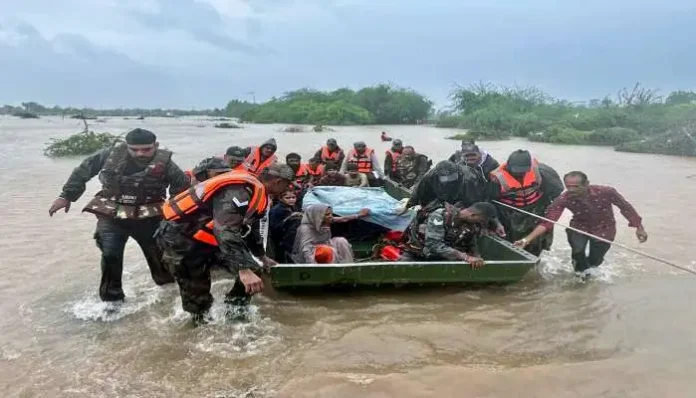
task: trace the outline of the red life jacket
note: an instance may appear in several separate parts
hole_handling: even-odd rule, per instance
[[[316,176],[321,176],[324,174],[325,166],[321,164],[320,164],[315,168],[317,169],[312,169],[310,165],[308,163],[306,169],[309,175]]]
[[[340,158],[341,151],[342,150],[338,149],[332,153],[327,146],[322,146],[321,158],[322,162],[326,163],[327,162],[337,162]]]
[[[277,157],[274,154],[262,162],[261,159],[261,147],[252,147],[251,153],[245,160],[248,171],[258,176],[260,175],[262,171],[277,161]]]
[[[386,153],[386,157],[391,157],[392,161],[391,165],[391,169],[392,173],[397,171],[396,165],[397,167],[397,161],[401,154],[400,152],[395,152],[391,150],[387,150]]]
[[[372,155],[374,151],[370,148],[366,148],[363,154],[357,154],[356,149],[351,149],[348,154],[348,163],[352,163],[357,164],[358,168],[358,172],[367,174],[372,172],[373,168],[372,161]]]
[[[537,160],[533,159],[531,168],[524,176],[521,183],[507,171],[506,163],[502,164],[490,174],[497,180],[500,186],[500,201],[515,207],[524,207],[532,204],[536,202],[541,198],[543,194],[541,190],[541,175],[539,169]]]

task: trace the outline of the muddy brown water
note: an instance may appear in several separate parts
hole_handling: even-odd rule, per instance
[[[151,282],[137,245],[128,243],[124,279],[127,301],[119,313],[107,314],[96,293],[99,276],[99,254],[92,238],[95,219],[78,211],[98,188],[94,181],[70,213],[49,218],[46,210],[79,159],[50,160],[40,153],[48,138],[66,136],[82,128],[76,120],[56,118],[25,120],[0,118],[0,175],[2,208],[0,254],[0,397],[457,397],[616,397],[696,397],[696,380],[692,366],[696,363],[696,278],[614,247],[591,282],[579,283],[572,275],[564,232],[557,229],[554,249],[543,256],[542,264],[520,283],[504,288],[478,290],[444,289],[299,297],[282,295],[256,297],[253,322],[241,326],[219,322],[194,330],[181,310],[176,286],[158,288]],[[557,146],[514,140],[481,144],[498,159],[523,146],[562,173],[576,168],[587,172],[594,183],[613,185],[633,203],[644,218],[650,241],[640,246],[619,213],[618,241],[694,268],[696,180],[685,178],[695,173],[696,163],[691,159],[615,152],[608,148]],[[279,133],[280,125],[248,125],[239,130],[216,130],[206,118],[126,120],[111,117],[105,124],[92,123],[93,128],[120,132],[139,125],[156,131],[163,145],[175,151],[174,161],[187,168],[206,156],[222,153],[229,144],[250,145],[275,136],[281,156],[293,150],[307,158],[331,135],[345,148],[362,139],[382,155],[388,144],[377,141],[382,129],[438,160],[449,155],[459,143],[443,139],[450,131],[424,127],[338,127],[334,133]],[[214,283],[214,293],[219,299],[232,282],[223,279]],[[216,320],[223,308],[215,305]]]

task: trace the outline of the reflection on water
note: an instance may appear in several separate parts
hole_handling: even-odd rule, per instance
[[[466,290],[456,288],[378,292],[355,292],[301,296],[280,293],[256,298],[249,323],[227,323],[222,298],[232,282],[223,278],[213,284],[214,304],[211,324],[200,328],[191,327],[175,286],[157,287],[151,281],[137,244],[127,244],[124,283],[127,301],[115,309],[99,301],[96,292],[99,275],[98,252],[92,240],[94,218],[79,211],[98,186],[93,181],[70,213],[47,217],[47,209],[78,159],[49,160],[41,156],[42,145],[50,137],[66,136],[82,128],[75,121],[56,118],[25,120],[0,118],[0,180],[7,189],[0,193],[3,209],[0,272],[0,396],[146,396],[150,397],[399,396],[648,396],[668,392],[672,397],[695,388],[689,370],[694,352],[692,300],[696,298],[694,279],[615,247],[586,283],[574,277],[564,233],[558,228],[554,248],[520,284],[501,288]],[[689,159],[616,153],[606,148],[554,146],[513,140],[480,143],[501,161],[513,150],[525,147],[562,173],[574,168],[586,171],[593,183],[614,185],[638,208],[652,237],[641,249],[687,265],[695,261],[690,249],[696,228],[690,221],[696,214],[689,200],[696,194],[696,184],[687,178],[696,163]],[[99,126],[117,133],[139,125],[154,130],[182,168],[189,168],[205,156],[222,153],[227,146],[256,144],[272,136],[277,139],[281,157],[293,150],[308,158],[331,134],[344,148],[361,139],[380,153],[388,147],[377,138],[383,130],[414,145],[435,159],[446,158],[459,144],[442,138],[452,132],[425,127],[337,127],[335,133],[286,134],[277,132],[281,126],[247,125],[233,132],[211,128],[213,122],[197,118],[130,121],[114,118]],[[619,241],[637,248],[633,233],[618,213]]]

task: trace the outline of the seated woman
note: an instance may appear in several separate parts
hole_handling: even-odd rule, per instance
[[[302,213],[296,213],[296,207],[297,197],[294,191],[290,190],[281,194],[279,202],[272,207],[269,213],[269,226],[270,240],[273,244],[274,260],[281,262],[287,262],[286,255],[292,251],[294,241],[288,241],[287,237],[295,235],[289,231],[293,225],[296,226],[292,219],[297,218],[301,219]]]
[[[314,204],[305,209],[304,216],[295,236],[292,259],[295,263],[306,264],[316,263],[320,264],[339,263],[350,263],[354,261],[351,245],[344,237],[331,237],[331,224],[356,220],[369,215],[369,209],[362,209],[358,214],[344,217],[333,217],[331,207],[323,204]]]

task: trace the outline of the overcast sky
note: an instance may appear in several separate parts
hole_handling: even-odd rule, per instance
[[[677,89],[696,89],[696,0],[581,0],[246,0],[5,0],[0,8],[0,104],[33,100],[48,104],[101,107],[223,107],[230,98],[251,99],[254,91],[258,101],[301,87],[333,89],[345,86],[356,88],[385,81],[418,90],[443,106],[454,83],[465,85],[479,81],[537,86],[551,94],[572,100],[598,98],[639,81],[664,93]]]

